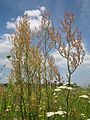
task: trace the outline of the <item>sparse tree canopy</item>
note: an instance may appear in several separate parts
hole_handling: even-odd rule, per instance
[[[61,24],[59,30],[55,30],[55,29],[54,25],[52,25],[49,31],[50,36],[52,40],[51,45],[51,47],[55,46],[55,47],[58,51],[62,57],[66,58],[67,62],[68,74],[67,76],[69,84],[70,84],[71,80],[71,76],[73,73],[77,68],[83,61],[85,53],[84,48],[82,41],[81,33],[79,29],[74,27],[74,24],[75,16],[71,13],[66,12],[64,16],[64,20],[62,21],[59,20]]]

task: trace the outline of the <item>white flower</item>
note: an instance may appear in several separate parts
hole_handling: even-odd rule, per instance
[[[57,92],[62,90],[58,88],[54,90]]]
[[[62,109],[60,105],[59,110],[61,110]]]
[[[89,120],[90,120],[90,118],[86,119]]]
[[[47,112],[47,117],[50,117],[54,115],[62,115],[66,114],[66,111],[59,111],[55,112]]]
[[[7,113],[9,110],[10,109],[6,109]]]
[[[74,89],[72,87],[67,87],[66,89],[70,90]]]
[[[82,95],[78,97],[87,99],[90,98],[86,95]]]
[[[53,95],[55,96],[56,94],[54,91]]]
[[[63,119],[65,116],[66,115],[62,115]]]
[[[58,98],[57,94],[56,96],[55,94],[55,98]]]
[[[83,113],[79,114],[83,117],[85,117],[85,114]]]
[[[70,87],[64,85],[56,88],[59,89],[63,89],[72,90],[74,88]]]
[[[50,117],[54,115],[54,112],[47,112],[47,117]]]
[[[66,111],[59,111],[55,112],[55,114],[61,115],[66,114]]]
[[[57,89],[66,89],[68,87],[66,86],[59,86],[61,87],[57,87]]]

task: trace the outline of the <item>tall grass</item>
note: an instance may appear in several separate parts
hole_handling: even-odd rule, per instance
[[[2,93],[0,93],[0,119],[3,120],[13,120],[15,119],[20,120],[24,119],[27,120],[28,115],[28,111],[31,115],[29,119],[32,120],[66,120],[67,118],[67,111],[68,113],[68,120],[88,120],[86,119],[90,118],[90,95],[89,93],[90,89],[89,87],[85,89],[84,88],[76,87],[58,86],[55,87],[55,85],[48,85],[47,88],[48,86],[49,107],[49,111],[47,111],[47,95],[45,86],[41,85],[41,98],[39,98],[39,92],[36,92],[36,87],[38,86],[34,85],[32,86],[32,90],[30,106],[30,110],[29,112],[28,109],[28,105],[26,91],[26,85],[23,85],[23,100],[25,101],[22,101],[22,110],[21,112],[20,106],[21,108],[20,101],[20,94],[16,93],[18,92],[16,91],[20,89],[16,87],[18,86],[14,84],[9,84],[7,85],[9,86],[5,87],[0,86],[0,92],[2,88]],[[67,97],[69,91],[68,106],[67,105]],[[23,112],[23,117],[22,119],[22,114]]]

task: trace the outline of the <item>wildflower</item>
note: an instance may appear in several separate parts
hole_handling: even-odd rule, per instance
[[[61,115],[66,114],[66,111],[58,111],[54,113],[54,114],[58,115],[56,114]]]
[[[42,110],[41,106],[39,109]]]
[[[74,89],[72,87],[67,87],[66,89],[70,90]]]
[[[86,95],[82,95],[78,97],[87,99],[90,98]]]
[[[62,117],[65,117],[65,115],[62,115]]]
[[[58,98],[58,96],[56,95],[53,97]]]
[[[10,111],[8,110],[10,109],[6,109],[6,112]]]
[[[66,89],[68,87],[66,86],[62,86],[58,87],[58,89]]]
[[[50,117],[54,115],[62,115],[66,114],[66,111],[58,111],[56,112],[49,112],[47,113],[47,117]]]
[[[56,88],[59,89],[63,89],[72,90],[74,88],[70,87],[64,85]]]
[[[89,120],[90,120],[90,118],[86,119]]]
[[[85,114],[83,113],[79,114],[83,117],[85,117]]]
[[[47,117],[50,117],[54,115],[54,112],[47,112]]]
[[[62,90],[58,88],[54,90],[57,92]]]
[[[61,110],[62,109],[60,105],[59,110]]]
[[[54,91],[53,95],[55,96],[56,94]]]

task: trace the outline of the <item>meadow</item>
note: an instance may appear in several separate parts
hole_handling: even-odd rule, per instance
[[[30,99],[30,111],[28,111],[27,92],[27,91],[24,84],[23,85],[23,96],[20,95],[19,91],[20,87],[14,84],[15,85],[8,84],[8,86],[0,86],[0,119],[3,120],[28,120],[30,119],[31,120],[89,120],[90,118],[90,87],[85,88],[81,88],[78,86],[76,86],[72,85],[71,87],[67,87],[67,85],[60,86],[58,85],[52,84],[54,85],[49,84],[48,87],[48,96],[47,96],[45,87],[42,84],[41,88],[41,92],[39,91],[38,86],[33,85],[31,88],[32,89],[32,93]],[[20,97],[22,97],[22,106],[21,104]],[[68,114],[68,119],[67,116],[67,112]],[[29,119],[28,118],[28,114],[29,115]],[[21,109],[22,107],[22,111]]]
[[[90,120],[90,85],[86,88],[82,88],[74,83],[73,85],[72,80],[72,76],[76,70],[83,62],[85,54],[85,51],[82,42],[81,33],[78,27],[73,27],[74,23],[75,16],[71,13],[66,12],[64,16],[64,20],[63,21],[59,21],[62,27],[61,30],[61,34],[55,27],[53,23],[51,23],[50,16],[49,14],[46,10],[42,15],[42,17],[41,26],[39,30],[31,31],[30,28],[29,17],[26,15],[22,17],[21,17],[20,21],[16,25],[16,32],[9,38],[12,44],[12,48],[10,53],[11,54],[6,57],[11,61],[12,66],[11,73],[9,77],[9,82],[5,85],[0,85],[0,120]],[[55,64],[55,60],[53,56],[50,56],[50,52],[55,51],[53,50],[57,50],[62,57],[66,59],[67,72],[66,74],[67,84],[62,83],[63,77]]]

